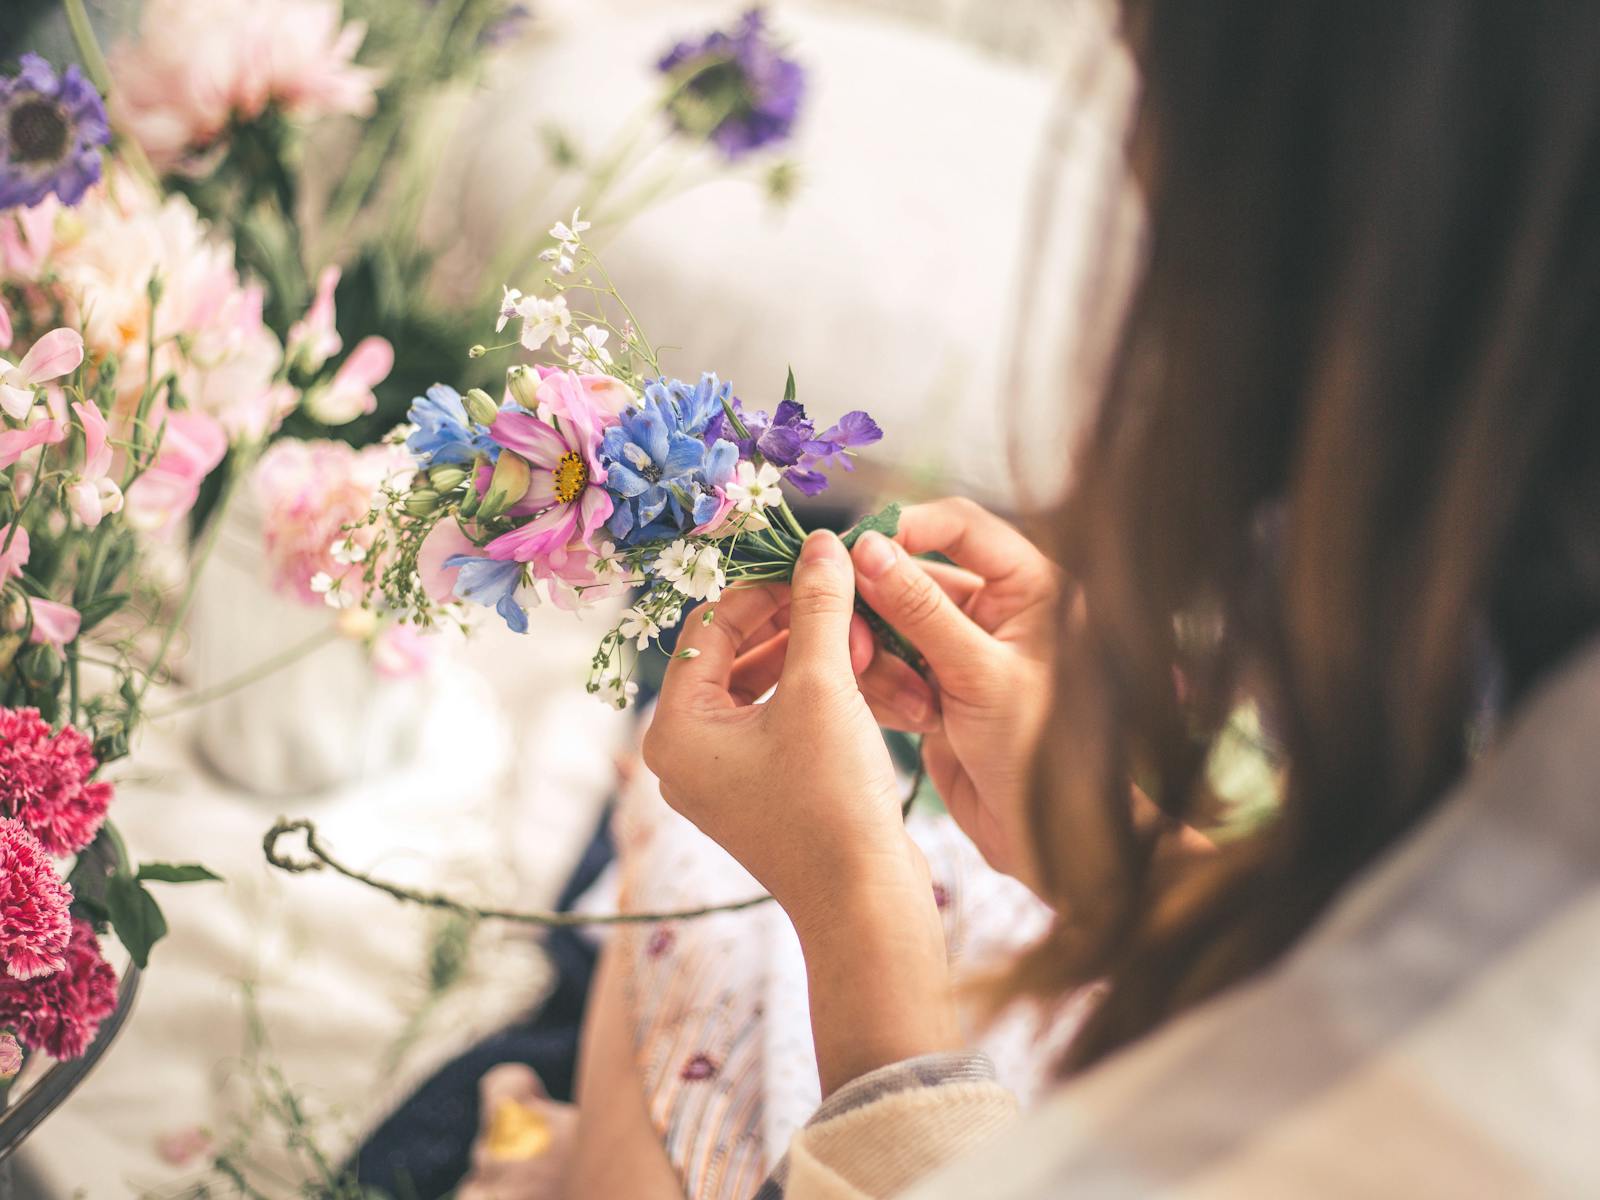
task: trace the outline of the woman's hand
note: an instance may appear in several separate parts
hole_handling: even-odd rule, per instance
[[[959,1044],[950,997],[943,933],[924,860],[905,832],[894,768],[852,664],[853,573],[851,559],[836,536],[822,531],[807,538],[789,588],[732,589],[714,609],[701,608],[687,618],[644,747],[645,762],[659,778],[665,800],[731,853],[782,904],[799,933],[811,981],[813,1022],[823,1085],[828,1090],[876,1066]],[[738,655],[768,643],[788,627],[775,696],[765,704],[734,688],[733,673]]]
[[[1052,660],[1063,585],[1059,569],[1015,528],[966,499],[947,499],[905,510],[895,540],[867,533],[852,550],[861,597],[924,655],[937,689],[937,716],[923,720],[922,680],[902,661],[880,650],[862,675],[862,689],[885,724],[926,731],[922,753],[930,775],[954,818],[995,868],[1017,875],[1029,869],[1022,845],[1022,814],[1035,748],[1051,703]],[[938,551],[956,564],[955,568],[910,556]]]

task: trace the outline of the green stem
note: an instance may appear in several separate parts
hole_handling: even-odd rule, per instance
[[[176,612],[164,628],[162,637],[147,672],[134,697],[133,711],[137,710],[164,663],[178,629],[186,620],[197,594],[198,583],[219,540],[223,521],[239,480],[254,461],[254,450],[248,453],[236,451],[227,469],[227,475],[196,553],[193,557],[188,582]]]
[[[62,0],[69,26],[85,70],[90,80],[103,96],[109,93],[111,86],[111,78],[108,65],[100,48],[82,0]]]

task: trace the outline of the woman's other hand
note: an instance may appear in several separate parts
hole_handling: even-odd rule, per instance
[[[1022,812],[1036,745],[1051,703],[1052,660],[1063,585],[1059,569],[1014,527],[969,500],[952,498],[906,509],[894,540],[870,532],[855,544],[853,555],[861,597],[923,655],[936,686],[936,702],[919,676],[904,661],[878,650],[862,675],[861,689],[884,724],[925,731],[923,754],[930,776],[952,815],[995,868],[1014,874],[1025,873],[1028,859],[1021,849]],[[944,555],[956,566],[912,558],[931,551]],[[930,701],[938,711],[930,720],[923,715]]]

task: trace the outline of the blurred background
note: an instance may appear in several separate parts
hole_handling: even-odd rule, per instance
[[[342,346],[382,337],[395,353],[369,412],[343,413],[326,374],[291,375],[306,397],[275,437],[371,447],[433,382],[477,383],[465,348],[484,337],[504,285],[536,290],[550,224],[581,206],[609,273],[680,377],[716,370],[749,406],[772,408],[790,368],[818,416],[867,408],[886,436],[801,518],[843,522],[883,501],[961,492],[1013,513],[1052,499],[1071,466],[1029,454],[1030,444],[1059,445],[1095,388],[1095,337],[1115,314],[1138,215],[1120,183],[1121,125],[1131,88],[1097,0],[786,0],[764,6],[765,28],[805,76],[793,125],[769,143],[731,153],[668,100],[659,60],[682,41],[739,25],[741,6],[692,0],[295,0],[288,19],[356,28],[352,66],[370,70],[371,103],[300,121],[287,109],[233,124],[212,146],[173,145],[161,122],[183,71],[229,38],[230,5],[91,1],[86,10],[110,62],[113,123],[123,73],[151,168],[204,219],[233,230],[240,270],[268,281],[265,320],[285,340],[331,266]],[[551,977],[538,937],[521,929],[408,907],[338,878],[277,874],[262,861],[261,836],[279,815],[311,817],[344,859],[385,878],[498,907],[548,906],[596,829],[636,733],[632,719],[583,695],[592,647],[615,614],[538,609],[521,639],[492,622],[411,662],[406,646],[375,647],[290,583],[263,541],[280,497],[247,481],[227,516],[148,720],[118,772],[117,824],[143,859],[204,862],[225,880],[164,899],[170,933],[154,952],[136,1008],[114,1046],[14,1159],[21,1195],[188,1195],[219,1147],[239,1142],[263,1194],[294,1194],[318,1168],[289,1130],[308,1122],[327,1162],[336,1162],[442,1062],[541,1003]],[[0,59],[33,49],[57,64],[82,59],[66,10],[52,0],[8,0],[0,12]],[[175,589],[186,568],[178,547],[167,566]]]

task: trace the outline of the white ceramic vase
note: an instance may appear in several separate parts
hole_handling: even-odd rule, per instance
[[[273,798],[325,792],[398,769],[413,758],[425,707],[424,678],[388,679],[373,671],[363,644],[338,637],[257,680],[201,705],[195,724],[196,748],[209,767],[241,789]],[[259,511],[247,493],[229,507],[218,545],[200,583],[188,625],[191,642],[184,673],[186,682],[196,694],[222,686],[330,629],[337,614],[323,606],[311,606],[272,588],[266,570]]]

